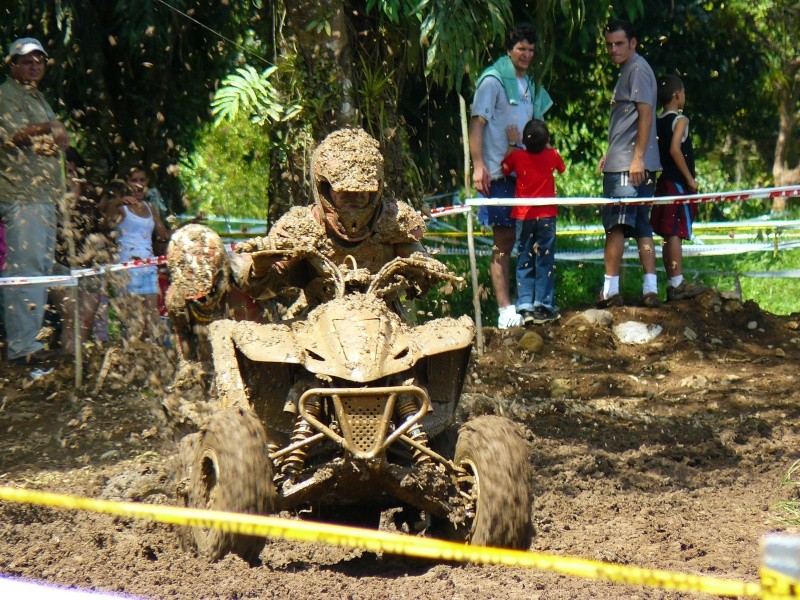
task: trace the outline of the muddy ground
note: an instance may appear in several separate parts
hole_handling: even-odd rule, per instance
[[[542,348],[521,328],[502,332],[486,327],[486,353],[473,359],[462,405],[464,415],[504,413],[524,426],[531,445],[534,536],[530,550],[752,582],[758,581],[759,541],[765,533],[788,529],[778,503],[795,497],[795,488],[780,484],[793,462],[800,457],[799,315],[781,317],[713,295],[652,309],[612,308],[610,324],[588,322],[583,311],[565,310],[560,323],[538,327]],[[181,549],[175,528],[149,522],[0,502],[0,574],[84,589],[122,592],[142,598],[505,598],[509,599],[564,598],[677,598],[701,596],[586,580],[514,568],[454,565],[277,540],[269,542],[254,568],[232,555],[213,565]],[[26,370],[0,362],[0,484],[95,497],[161,504],[175,503],[176,428],[165,416],[160,404],[176,364],[173,351],[156,346],[128,344],[111,349],[94,348],[88,358],[85,390],[73,390],[71,366],[64,364],[54,374],[32,382]],[[622,344],[611,327],[630,320],[661,325],[664,331],[648,344]]]

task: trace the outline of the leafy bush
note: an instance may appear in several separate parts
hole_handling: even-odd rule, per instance
[[[233,120],[222,122],[218,127],[207,123],[201,130],[195,144],[195,150],[181,163],[181,180],[186,190],[188,212],[237,217],[267,218],[270,200],[267,194],[270,178],[269,156],[275,147],[268,128],[251,122],[246,113],[239,113]]]

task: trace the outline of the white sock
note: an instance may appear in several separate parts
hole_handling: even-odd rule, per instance
[[[607,299],[619,293],[619,276],[604,275],[603,293],[603,297]]]
[[[643,295],[651,293],[657,293],[657,275],[654,273],[644,273],[643,290]]]
[[[669,286],[675,288],[679,287],[683,281],[684,279],[683,275],[682,274],[669,278]]]

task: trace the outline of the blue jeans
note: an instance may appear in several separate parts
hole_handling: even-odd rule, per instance
[[[53,269],[57,222],[57,211],[54,203],[28,203],[14,202],[0,204],[0,212],[5,228],[8,252],[2,275],[6,277],[30,277],[51,275]],[[7,359],[20,358],[41,350],[43,346],[36,338],[43,324],[49,284],[33,283],[27,285],[4,287],[2,291],[7,344]]]
[[[556,232],[556,217],[547,217],[537,219],[517,220],[518,259],[516,272],[517,282],[517,300],[516,307],[518,311],[524,310],[531,311],[539,305],[554,311],[554,259]]]

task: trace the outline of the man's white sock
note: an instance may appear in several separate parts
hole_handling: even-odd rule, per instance
[[[643,290],[643,295],[651,293],[657,293],[657,275],[654,273],[644,273]]]
[[[604,275],[603,293],[603,297],[607,299],[619,293],[619,276]]]

